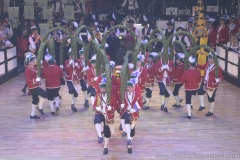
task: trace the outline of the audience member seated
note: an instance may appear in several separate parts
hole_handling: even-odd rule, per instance
[[[238,40],[236,36],[231,35],[230,38],[229,42],[227,42],[226,48],[231,49],[235,51],[238,51],[239,49],[239,44]]]
[[[63,19],[64,13],[64,4],[60,1],[62,0],[55,0],[57,1],[53,4],[52,9],[53,7],[53,12],[54,20],[57,20],[58,21]]]
[[[17,52],[19,63],[20,64],[22,64],[23,66],[24,62],[24,54],[28,51],[29,41],[28,32],[28,28],[26,27],[24,28],[22,28],[21,33],[22,34],[18,35],[17,40]]]
[[[0,34],[0,49],[5,49],[9,47],[13,47],[13,44],[11,42],[6,39],[6,35],[4,34]]]

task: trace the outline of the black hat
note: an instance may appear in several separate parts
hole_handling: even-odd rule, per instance
[[[174,25],[170,22],[166,23],[167,26],[172,26]]]
[[[185,29],[181,26],[179,26],[176,30],[178,31],[180,29],[184,31]]]
[[[126,23],[135,23],[135,21],[131,19],[128,19],[130,20]]]
[[[66,20],[62,20],[60,26],[65,25],[67,25],[67,21]]]
[[[147,24],[149,23],[144,21],[141,26],[144,26],[149,25]]]
[[[110,23],[110,21],[115,21],[115,19],[111,17],[108,19]]]

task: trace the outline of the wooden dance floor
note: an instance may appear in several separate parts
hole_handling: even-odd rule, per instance
[[[140,112],[140,118],[136,126],[136,134],[133,140],[132,146],[133,152],[131,155],[127,153],[127,137],[122,137],[118,127],[120,122],[118,113],[115,117],[115,133],[111,138],[109,144],[109,155],[103,155],[103,144],[97,144],[97,133],[93,124],[94,114],[92,108],[86,109],[83,106],[83,94],[80,92],[77,104],[78,113],[73,113],[70,108],[70,98],[67,87],[65,85],[63,97],[60,108],[60,115],[56,116],[51,116],[49,106],[47,101],[44,102],[44,110],[45,114],[38,120],[32,120],[29,118],[31,109],[31,96],[23,96],[21,90],[25,82],[25,78],[24,74],[20,74],[19,76],[11,80],[0,86],[0,160],[51,160],[55,159],[72,160],[100,160],[111,159],[115,160],[130,159],[142,160],[157,159],[181,159],[180,156],[207,156],[229,154],[234,154],[239,156],[240,152],[240,89],[224,81],[220,86],[217,93],[213,117],[204,117],[210,107],[205,94],[205,99],[206,109],[201,112],[197,111],[199,107],[199,102],[198,97],[194,97],[194,103],[192,113],[192,120],[188,120],[186,116],[185,99],[182,103],[182,108],[176,109],[171,106],[175,101],[173,96],[170,97],[168,109],[169,113],[160,112],[160,102],[159,89],[155,85],[152,101],[150,102],[151,106],[149,110]],[[181,88],[180,97],[184,98],[184,90]],[[205,158],[181,158],[184,159],[206,159]],[[44,83],[42,82],[42,88],[44,88]],[[169,156],[179,156],[174,158]],[[35,114],[39,115],[38,110]],[[208,157],[208,160],[214,158]],[[216,159],[225,159],[223,158],[215,158]]]

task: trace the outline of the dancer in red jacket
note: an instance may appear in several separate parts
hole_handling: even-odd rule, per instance
[[[205,75],[202,83],[198,91],[199,98],[200,102],[200,106],[198,111],[201,111],[205,109],[204,100],[204,95],[207,91],[208,100],[210,103],[210,111],[205,115],[207,116],[211,116],[213,115],[213,111],[215,99],[216,93],[218,86],[219,83],[223,81],[224,78],[223,77],[222,70],[220,66],[218,66],[218,73],[219,73],[218,77],[216,77],[215,72],[216,67],[215,62],[213,58],[213,54],[210,52],[208,56],[208,63],[207,63],[204,65],[198,65],[198,68],[201,69],[205,70]],[[216,51],[215,54],[217,54]]]
[[[29,90],[32,94],[32,109],[30,117],[32,119],[39,119],[40,117],[36,115],[35,116],[35,111],[36,107],[43,116],[43,113],[44,115],[42,106],[44,101],[47,96],[47,92],[43,90],[43,89],[39,87],[41,78],[37,77],[37,68],[35,62],[36,64],[36,57],[32,55],[31,55],[27,57],[25,61],[27,65],[25,71],[26,80],[27,86]],[[40,96],[40,101],[39,99]],[[39,107],[36,106],[38,105]]]
[[[180,102],[179,91],[183,84],[181,83],[181,79],[183,74],[185,70],[184,60],[185,56],[183,53],[178,53],[176,59],[177,66],[175,68],[173,74],[173,94],[175,98],[176,102],[177,103],[171,106],[174,107],[181,107]]]
[[[188,70],[184,71],[183,75],[181,79],[181,83],[184,84],[185,84],[185,88],[186,104],[187,111],[188,113],[187,118],[190,119],[191,119],[191,103],[192,95],[196,95],[196,93],[199,87],[199,83],[201,82],[201,76],[200,71],[195,68],[197,63],[195,58],[191,56],[189,57],[190,67]]]
[[[48,63],[48,67],[45,67],[43,70],[42,74],[42,78],[46,78],[45,84],[47,93],[48,93],[47,99],[49,100],[49,104],[51,109],[51,114],[54,115],[55,113],[54,108],[54,104],[53,100],[55,100],[56,108],[56,114],[59,114],[59,104],[60,100],[59,95],[59,91],[61,86],[61,82],[60,80],[63,76],[63,74],[62,69],[58,66],[53,63],[55,63],[55,59],[52,57],[51,59],[47,61]]]

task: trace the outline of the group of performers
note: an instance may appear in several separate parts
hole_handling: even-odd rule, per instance
[[[182,100],[179,95],[180,89],[184,84],[187,113],[187,118],[191,119],[192,100],[192,96],[198,94],[200,102],[199,112],[205,109],[204,98],[204,94],[207,92],[208,101],[210,102],[210,109],[205,116],[212,116],[213,112],[216,93],[219,83],[223,81],[222,69],[216,66],[212,52],[207,53],[207,63],[199,64],[197,58],[190,56],[188,60],[190,65],[189,69],[185,70],[185,63],[184,65],[185,56],[180,48],[175,45],[175,59],[165,62],[163,57],[163,51],[159,54],[155,52],[140,53],[137,58],[137,62],[134,71],[134,67],[130,62],[129,67],[131,75],[127,82],[124,95],[121,95],[121,79],[115,76],[115,58],[111,53],[109,59],[111,67],[111,94],[107,93],[107,77],[106,73],[96,74],[96,54],[92,53],[89,61],[86,61],[85,52],[83,49],[79,50],[77,58],[70,48],[68,51],[68,58],[66,58],[63,65],[59,65],[54,58],[50,54],[46,54],[41,62],[41,77],[37,76],[36,57],[34,54],[34,50],[25,54],[25,58],[26,68],[25,73],[27,86],[32,95],[32,109],[30,119],[40,119],[35,113],[36,108],[44,116],[43,105],[45,99],[48,99],[52,115],[59,114],[60,100],[62,96],[62,90],[66,82],[71,99],[69,101],[72,112],[77,112],[77,101],[79,93],[79,88],[81,88],[84,98],[84,107],[89,108],[91,105],[95,112],[94,123],[97,132],[99,145],[104,142],[104,147],[103,154],[107,154],[109,140],[114,131],[114,115],[119,113],[121,122],[119,129],[122,130],[122,136],[127,138],[127,149],[128,153],[132,153],[132,144],[135,133],[136,123],[139,117],[140,110],[148,111],[151,107],[150,103],[154,86],[157,82],[160,91],[159,94],[161,100],[161,104],[152,104],[152,106],[159,105],[161,111],[168,112],[168,103],[171,93],[177,102],[171,106],[179,109]],[[129,51],[134,49],[134,40],[131,34],[126,30],[123,35],[127,41],[126,45]],[[152,29],[144,22],[142,33],[143,39],[149,38]],[[185,43],[188,50],[191,46],[191,43],[185,35],[177,35],[174,40],[179,40]],[[119,34],[119,28],[110,33],[107,42],[115,41]],[[171,23],[169,21],[168,28],[164,33],[167,37],[174,33]],[[100,37],[95,37],[93,40],[91,36],[88,32],[87,37],[89,41],[94,40],[99,43]],[[137,34],[136,29],[133,25],[133,21],[129,19],[129,27]],[[46,91],[40,87],[41,78],[45,80]],[[106,48],[107,52],[114,53],[115,48],[109,44],[110,49]],[[114,26],[114,19],[110,19],[110,27],[106,27],[106,31]],[[79,26],[73,23],[72,32],[76,31]],[[97,27],[92,24],[93,33],[97,32]],[[176,31],[182,31],[184,27],[180,27]],[[210,46],[214,45],[210,37]],[[215,70],[218,70],[218,75],[215,74]],[[63,21],[62,26],[67,25]],[[111,102],[106,101],[109,97]],[[66,73],[64,78],[63,70]],[[204,41],[200,39],[200,43]],[[30,45],[34,48],[34,44]]]

